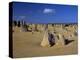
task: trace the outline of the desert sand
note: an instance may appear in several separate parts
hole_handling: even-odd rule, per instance
[[[21,57],[19,58],[24,57],[34,57],[49,56],[64,55],[68,55],[68,54],[72,55],[73,54],[77,54],[78,53],[77,49],[78,51],[78,46],[77,48],[78,42],[78,38],[76,37],[74,37],[74,41],[67,45],[63,45],[63,46],[59,44],[59,42],[54,45],[55,46],[49,47],[41,47],[40,45],[43,38],[44,33],[40,32],[34,32],[34,34],[31,33],[33,32],[20,32],[20,28],[19,27],[15,27],[14,29],[13,36],[13,56],[14,58],[18,58]]]

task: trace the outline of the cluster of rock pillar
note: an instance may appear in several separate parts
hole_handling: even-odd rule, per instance
[[[21,27],[20,32],[22,31],[23,32],[29,32],[38,31],[37,26],[37,24],[35,24],[27,23],[23,20],[19,21],[13,21],[13,26],[16,27],[20,27],[20,29]],[[30,27],[31,24],[32,27]]]
[[[58,45],[58,47],[64,47],[64,46],[69,44],[69,43],[74,41],[74,37],[77,37],[77,32],[76,31],[77,31],[77,25],[71,24],[73,25],[63,24],[65,25],[61,24],[60,26],[58,25],[55,26],[59,26],[58,29],[59,27],[61,31],[57,33],[58,32],[54,32],[57,31],[57,29],[54,28],[53,31],[49,31],[48,29],[48,25],[45,25],[44,34],[43,39],[41,43],[41,46],[44,47],[51,47],[55,45]],[[73,28],[71,31],[70,28]],[[76,32],[76,34],[76,36],[74,33]],[[63,33],[61,33],[62,30]],[[52,26],[54,26],[53,24]],[[58,30],[58,31],[59,31],[60,30]],[[63,30],[64,30],[64,31],[63,32]],[[72,32],[72,33],[71,34],[71,32]]]
[[[27,23],[25,21],[22,20],[22,21],[15,21],[13,23],[13,25],[21,28],[20,30],[21,32],[32,32],[33,35],[34,31],[38,32],[39,31],[43,33],[43,38],[41,42],[41,44],[40,44],[42,47],[51,47],[55,45],[57,45],[61,47],[64,46],[66,44],[66,42],[68,42],[68,40],[73,41],[72,39],[69,38],[74,37],[74,35],[77,36],[77,25],[74,25],[74,24],[39,24],[42,27],[38,29],[38,24],[29,24],[29,23]],[[53,27],[53,30],[52,31],[49,30],[49,25],[52,27]],[[74,32],[69,34],[69,32]],[[71,31],[70,28],[73,28]],[[57,33],[57,31],[61,31]],[[30,26],[32,26],[30,27]],[[59,29],[59,28],[61,28]],[[39,29],[41,29],[39,30]],[[63,31],[63,30],[65,30]],[[62,33],[62,32],[64,32]],[[57,27],[57,28],[56,27]]]

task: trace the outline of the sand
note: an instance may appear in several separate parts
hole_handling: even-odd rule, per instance
[[[13,57],[16,58],[29,57],[35,57],[48,56],[64,55],[68,55],[68,54],[72,55],[73,54],[77,54],[78,53],[77,49],[78,50],[77,44],[79,43],[77,42],[78,40],[76,37],[73,42],[67,45],[62,46],[58,45],[57,44],[52,47],[41,47],[40,45],[43,38],[43,36],[44,34],[40,32],[34,32],[34,34],[31,33],[33,32],[20,32],[20,28],[17,27],[13,29],[15,30],[13,33]]]

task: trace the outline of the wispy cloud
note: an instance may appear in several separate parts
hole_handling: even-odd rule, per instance
[[[55,13],[55,9],[45,8],[43,11],[43,13]]]
[[[23,19],[27,16],[19,16],[19,18]]]
[[[25,16],[14,16],[15,19],[20,20],[25,19],[27,17]]]

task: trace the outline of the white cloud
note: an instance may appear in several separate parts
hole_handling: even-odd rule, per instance
[[[55,13],[55,9],[53,9],[45,8],[43,11],[43,13]]]

